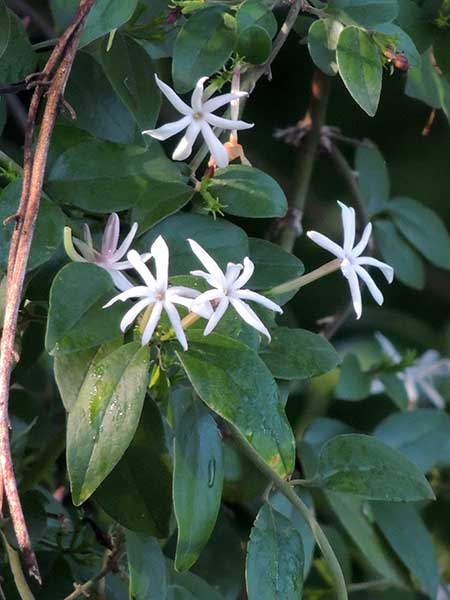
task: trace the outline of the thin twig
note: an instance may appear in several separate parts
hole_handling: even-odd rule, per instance
[[[39,569],[28,532],[17,488],[9,443],[9,426],[8,407],[9,389],[14,353],[14,345],[17,322],[27,264],[39,208],[44,176],[51,136],[74,58],[84,22],[95,0],[80,0],[80,4],[74,19],[60,38],[43,71],[43,80],[48,80],[53,75],[47,94],[47,100],[35,149],[33,154],[33,141],[38,109],[44,90],[43,85],[37,85],[30,104],[24,150],[24,168],[22,193],[8,258],[7,291],[2,337],[0,343],[0,462],[3,478],[4,489],[18,544],[29,573],[40,582]]]
[[[107,557],[102,568],[94,577],[82,584],[75,584],[75,590],[70,594],[63,600],[75,600],[81,596],[86,597],[93,586],[105,578],[106,575],[117,570],[118,566],[118,556],[119,548],[115,547],[112,551],[108,551]]]

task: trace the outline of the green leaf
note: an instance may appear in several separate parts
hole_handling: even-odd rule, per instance
[[[249,600],[271,600],[278,598],[285,600],[298,600],[302,595],[304,563],[304,554],[302,540],[300,534],[287,518],[266,503],[260,509],[251,532],[248,547],[246,568],[247,590]]]
[[[338,17],[344,23],[348,25],[356,24],[368,28],[373,28],[377,25],[390,22],[394,20],[398,14],[399,8],[396,0],[332,0],[328,3],[327,12]]]
[[[103,46],[100,57],[101,63],[106,75],[117,94],[132,115],[140,131],[154,128],[159,113],[161,102],[161,97],[154,78],[153,64],[146,51],[132,39],[120,33],[116,33],[112,47],[106,51],[107,41]]]
[[[302,329],[292,329],[285,327],[277,327],[271,331],[272,339],[271,343],[264,347],[260,355],[272,373],[276,378],[289,380],[296,379],[304,379],[316,376],[332,370],[339,364],[340,360],[338,355],[332,346],[324,337]]]
[[[73,352],[69,354],[57,354],[54,359],[54,370],[55,380],[65,409],[69,413],[77,398],[81,388],[91,367],[96,364],[108,354],[123,344],[122,336],[97,348],[91,348],[77,352]]]
[[[408,286],[419,290],[423,289],[425,282],[425,271],[423,262],[419,255],[406,241],[391,221],[386,219],[377,219],[373,224],[375,241],[384,261],[394,268],[395,278]]]
[[[126,534],[126,545],[129,573],[129,594],[130,600],[167,600],[168,586],[166,567],[166,560],[158,543],[154,538],[127,531]]]
[[[265,173],[255,168],[243,165],[231,165],[224,169],[218,169],[210,183],[208,190],[222,203],[224,212],[237,216],[257,218],[280,217],[285,216],[287,209],[287,201],[284,193],[276,181]]]
[[[67,431],[67,462],[73,500],[75,505],[80,505],[92,494],[117,464],[130,444],[136,431],[141,414],[148,381],[149,357],[149,347],[141,347],[139,343],[133,342],[117,349],[91,368],[81,388],[76,402],[68,416]]]
[[[159,204],[167,189],[171,199],[176,193],[186,195],[189,190],[182,180],[178,167],[164,156],[158,143],[153,143],[148,147],[128,146],[95,139],[90,139],[72,145],[59,156],[52,165],[48,175],[46,188],[51,196],[64,204],[71,204],[96,213],[106,213],[123,210],[132,207],[140,207],[145,203],[151,206],[150,212],[162,218],[174,210],[171,202],[169,213]],[[145,213],[144,209],[140,208],[141,212]]]
[[[420,469],[425,472],[439,465],[450,465],[450,416],[442,411],[433,409],[420,409],[409,412],[392,414],[378,424],[372,434],[389,446],[397,450],[411,461]]]
[[[130,445],[116,466],[94,493],[93,498],[113,519],[129,530],[141,532],[161,538],[166,538],[169,534],[172,511],[172,471],[162,418],[156,403],[147,398],[144,404],[138,428]]]
[[[359,144],[355,156],[355,168],[358,174],[358,187],[366,202],[369,215],[371,216],[383,208],[389,198],[390,188],[389,174],[387,169],[386,162],[377,147],[367,140],[364,140],[363,144]]]
[[[428,51],[421,55],[421,63],[419,67],[413,67],[408,70],[408,74],[407,83],[405,89],[405,94],[411,97],[419,100],[434,108],[438,109],[443,107],[444,86],[443,88],[444,81],[435,68],[431,54]]]
[[[404,31],[410,36],[421,53],[428,49],[432,44],[435,30],[425,11],[413,0],[398,0],[399,10],[399,14],[396,21],[403,31]]]
[[[5,52],[9,42],[11,31],[11,21],[10,14],[4,0],[0,0],[0,59]]]
[[[353,98],[369,116],[374,116],[377,110],[381,91],[382,77],[382,64],[379,49],[366,32],[356,27],[346,27],[339,37],[336,56],[340,75],[346,87]]]
[[[259,26],[265,29],[272,40],[277,31],[277,22],[271,10],[260,0],[247,0],[241,4],[236,14],[236,18],[238,29],[242,31],[248,27],[255,25]]]
[[[188,274],[192,270],[199,269],[200,263],[190,248],[187,239],[191,238],[196,240],[218,263],[224,269],[228,262],[240,263],[244,257],[249,255],[248,239],[244,231],[231,223],[223,219],[214,220],[210,217],[186,213],[180,213],[166,219],[136,241],[138,249],[143,252],[147,250],[158,236],[162,235],[169,247],[170,253],[170,271],[172,276]]]
[[[275,244],[263,239],[257,238],[249,238],[250,253],[250,257],[255,265],[255,270],[247,286],[253,289],[266,289],[285,282],[300,276],[304,273],[304,264],[295,256],[287,252]],[[282,296],[287,301],[294,294],[287,294]]]
[[[397,502],[410,502],[434,498],[433,491],[424,476],[414,464],[405,459],[403,455],[373,437],[359,434],[339,435],[328,441],[323,447],[320,453],[317,473],[315,479],[317,483],[328,490],[346,493],[360,497],[375,500]]]
[[[169,581],[169,591],[168,600],[224,600],[223,596],[218,593],[202,579],[193,573],[189,572],[177,573],[174,568],[171,561],[167,561],[166,566],[167,566]]]
[[[265,62],[268,58],[272,49],[272,45],[271,38],[267,31],[262,27],[256,25],[252,25],[240,31],[237,43],[237,53],[249,63],[255,65],[259,65]]]
[[[174,470],[173,489],[174,509],[178,527],[178,537],[175,561],[177,571],[187,571],[196,561],[208,540],[214,527],[220,507],[224,473],[221,437],[213,417],[203,404],[194,399],[176,419],[174,447]]]
[[[77,117],[74,125],[88,132],[93,136],[114,142],[127,144],[133,142],[136,136],[136,125],[131,115],[117,95],[100,66],[93,56],[84,52],[78,52],[72,69],[65,95],[66,99],[75,110]]]
[[[410,243],[432,263],[437,266],[445,269],[450,270],[450,236],[445,227],[444,223],[436,213],[427,207],[415,200],[407,198],[397,198],[389,203],[388,208],[397,227]]]
[[[395,39],[395,51],[404,53],[408,61],[409,67],[419,67],[421,63],[421,56],[412,39],[398,26],[392,23],[390,23],[376,26],[376,30]]]
[[[265,365],[254,351],[241,343],[217,334],[212,334],[205,338],[201,332],[188,331],[189,351],[177,354],[195,390],[202,400],[215,412],[238,428],[263,459],[281,476],[285,477],[292,472],[294,464],[294,441],[292,432],[280,403],[276,383]]]
[[[184,93],[192,89],[200,77],[208,76],[221,69],[232,53],[236,40],[236,22],[234,17],[226,12],[223,6],[212,6],[199,11],[188,18],[182,27],[175,41],[172,68],[173,80],[176,88],[179,92]]]
[[[410,505],[403,505],[381,502],[374,502],[371,506],[377,524],[393,549],[410,572],[413,578],[418,580],[423,591],[428,594],[430,598],[436,598],[440,579],[438,567],[431,537],[417,511],[415,507]]]
[[[333,76],[337,74],[338,70],[336,59],[336,48],[339,35],[343,27],[339,21],[332,19],[318,19],[311,24],[308,33],[308,48],[312,59],[316,66],[323,71],[326,75]]]
[[[403,382],[396,373],[388,373],[381,373],[379,376],[380,381],[383,383],[387,396],[397,405],[400,410],[405,410],[408,408],[409,402],[407,391]]]
[[[434,32],[433,41],[433,51],[435,56],[436,62],[444,77],[450,82],[450,28],[440,29]]]
[[[34,234],[28,266],[28,270],[34,269],[46,262],[52,257],[62,242],[64,223],[64,216],[60,209],[46,198],[41,198],[39,213]],[[14,215],[17,211],[20,199],[22,187],[22,178],[17,178],[5,187],[0,196],[0,222],[1,226],[0,245],[0,271],[6,271],[10,243],[15,224],[14,219],[3,225],[5,219]]]
[[[34,51],[28,37],[23,23],[15,13],[7,9],[9,20],[9,35],[7,38],[7,46],[3,45],[0,63],[0,83],[5,84],[15,83],[22,80],[28,75],[36,70],[38,56]],[[5,30],[4,35],[3,44],[5,44],[6,34]],[[3,19],[6,15],[3,11]]]
[[[342,493],[330,492],[326,492],[325,495],[328,502],[346,531],[361,552],[367,563],[368,568],[378,573],[384,578],[397,584],[404,585],[404,581],[400,571],[395,563],[390,557],[384,542],[369,519],[363,505],[362,501],[357,498]]]
[[[352,354],[346,354],[341,364],[340,375],[336,390],[336,397],[343,400],[350,401],[358,401],[368,397],[370,393],[371,378],[370,375],[362,371],[358,358]]]
[[[98,266],[82,263],[70,263],[58,272],[53,282],[50,293],[50,302],[46,336],[46,349],[52,355],[69,353],[91,348],[112,340],[116,338],[120,332],[119,326],[124,310],[123,306],[115,305],[107,309],[103,309],[104,304],[113,297],[116,292],[109,274]]]

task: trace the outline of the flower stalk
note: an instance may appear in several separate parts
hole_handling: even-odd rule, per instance
[[[288,281],[271,289],[266,293],[271,296],[276,296],[299,289],[335,271],[339,270],[343,259],[337,258],[304,275]]]

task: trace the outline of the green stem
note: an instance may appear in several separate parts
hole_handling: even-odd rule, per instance
[[[295,290],[297,290],[304,286],[333,272],[337,271],[340,267],[342,260],[343,259],[337,258],[306,274],[286,282],[268,290],[267,295],[276,296]]]
[[[2,537],[13,577],[16,588],[19,593],[21,600],[36,600],[29,587],[23,572],[19,555],[14,548],[10,546],[3,532],[0,532]]]
[[[32,43],[33,50],[37,50],[55,46],[58,41],[58,38],[52,38],[54,39],[49,39],[44,41],[33,44]]]
[[[273,484],[293,505],[305,519],[310,527],[316,541],[330,570],[335,583],[337,598],[339,600],[348,600],[346,585],[340,565],[327,538],[313,514],[295,492],[290,483],[284,480],[265,462],[248,442],[246,438],[234,426],[230,425],[231,432],[235,440],[246,455],[265,476],[271,480]]]
[[[311,103],[302,125],[310,127],[308,133],[298,152],[296,165],[293,180],[292,192],[290,200],[288,216],[282,221],[286,224],[281,233],[279,245],[292,254],[297,237],[302,231],[301,221],[307,198],[313,171],[314,164],[320,141],[321,131],[325,123],[330,87],[330,78],[316,69],[312,82]]]

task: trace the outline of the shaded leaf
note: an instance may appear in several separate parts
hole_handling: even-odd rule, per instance
[[[358,358],[352,354],[346,354],[341,365],[339,380],[336,389],[336,397],[343,400],[352,401],[358,401],[370,396],[370,389],[371,379],[370,375],[362,371]]]
[[[367,204],[367,210],[371,216],[384,207],[389,198],[390,188],[389,176],[386,162],[378,148],[367,140],[363,143],[358,145],[355,156],[355,168],[358,174],[357,182],[360,190]]]
[[[126,545],[129,573],[129,592],[130,600],[167,600],[168,586],[166,568],[166,560],[158,543],[154,538],[128,531],[126,533]]]

